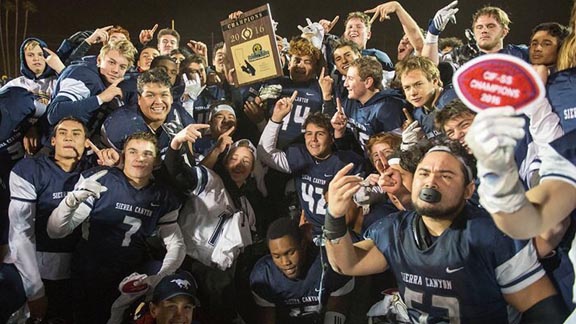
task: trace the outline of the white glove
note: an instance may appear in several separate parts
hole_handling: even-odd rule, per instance
[[[103,170],[98,172],[87,178],[81,177],[77,184],[75,186],[74,190],[68,193],[65,199],[65,202],[68,207],[74,208],[79,206],[83,202],[87,200],[88,198],[93,197],[97,199],[100,198],[101,193],[107,191],[108,188],[100,184],[97,180],[107,174],[109,170]]]
[[[185,85],[184,94],[188,95],[192,100],[196,100],[205,87],[201,85],[201,81],[199,75],[195,72],[191,80],[187,77],[186,73],[182,73],[182,77]]]
[[[422,133],[422,129],[419,125],[418,120],[414,120],[402,133],[402,137],[401,150],[403,151],[407,150],[412,146],[418,143],[419,139],[422,138],[423,134]]]
[[[514,157],[516,142],[525,136],[524,126],[525,120],[521,117],[516,115],[514,108],[510,107],[488,109],[478,114],[469,129],[465,139],[468,146],[477,159],[478,177],[481,183],[478,190],[481,204],[491,213],[502,212],[511,213],[521,208],[526,202],[525,191],[520,181],[517,167]]]
[[[282,85],[279,85],[274,84],[270,85],[267,85],[263,86],[259,89],[259,93],[258,95],[262,101],[265,101],[269,99],[277,99],[281,96],[282,90]]]
[[[460,10],[457,8],[455,8],[458,3],[457,0],[437,11],[434,17],[430,22],[428,28],[428,32],[434,35],[439,35],[445,28],[448,22],[450,21],[456,25],[456,19],[455,14]]]
[[[313,23],[309,18],[306,18],[308,25],[304,27],[298,25],[298,29],[301,30],[302,34],[301,36],[305,38],[310,40],[314,47],[319,48],[317,49],[322,49],[322,47],[324,36],[324,28],[320,23],[316,22]]]

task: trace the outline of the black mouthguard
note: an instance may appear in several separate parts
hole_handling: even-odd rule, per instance
[[[424,188],[420,191],[419,198],[422,200],[429,203],[436,203],[440,201],[442,196],[440,192],[435,189],[431,188]]]

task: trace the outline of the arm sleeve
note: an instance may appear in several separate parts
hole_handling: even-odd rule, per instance
[[[163,240],[167,251],[162,264],[161,268],[158,273],[159,276],[163,276],[174,272],[183,262],[186,252],[183,237],[179,226],[176,221],[178,216],[178,208],[161,217],[159,225],[159,235]]]
[[[69,116],[73,116],[78,118],[84,122],[88,122],[93,111],[97,110],[101,106],[96,95],[92,95],[86,84],[73,78],[66,78],[60,81],[60,87],[58,92],[52,100],[47,109],[48,111],[47,117],[50,124],[53,125],[63,118]]]
[[[36,202],[37,195],[34,185],[12,172],[10,178],[11,201],[9,205],[8,213],[10,221],[10,228],[9,243],[12,257],[15,265],[21,275],[24,288],[27,299],[34,300],[44,296],[44,286],[39,271],[36,257],[35,226]]]
[[[536,250],[531,240],[525,241],[516,241],[496,231],[496,240],[498,248],[495,250],[497,266],[495,269],[496,278],[503,294],[509,294],[517,292],[529,286],[545,275],[543,268],[537,258]]]
[[[276,147],[278,135],[281,125],[273,122],[269,121],[262,134],[258,147],[258,157],[263,163],[279,171],[287,173],[291,173],[291,171],[286,153]]]
[[[80,60],[90,49],[91,47],[92,46],[85,41],[82,41],[72,52],[66,60],[65,64],[68,65],[73,62],[77,60]]]
[[[178,188],[184,192],[193,192],[196,194],[202,191],[204,186],[207,181],[207,175],[204,168],[197,166],[191,166],[185,163],[182,152],[187,150],[186,148],[176,151],[169,146],[163,163],[172,183],[174,183]],[[190,154],[188,159],[193,163],[194,161]]]
[[[61,201],[57,208],[54,209],[48,219],[47,230],[48,235],[52,238],[62,238],[68,235],[89,216],[92,209],[92,205],[95,200],[92,196],[85,201],[74,207],[71,207],[66,204],[66,197]],[[82,175],[78,182],[84,181]],[[72,194],[71,191],[68,195]]]
[[[560,119],[558,115],[552,111],[552,108],[547,98],[543,98],[543,99],[523,112],[530,118],[529,130],[533,137],[534,141],[538,144],[545,143],[549,143],[562,136],[564,132],[560,124]]]

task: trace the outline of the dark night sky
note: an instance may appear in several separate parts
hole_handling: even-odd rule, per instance
[[[156,22],[162,27],[169,27],[171,19],[175,19],[176,28],[184,39],[202,40],[210,46],[212,42],[222,40],[218,22],[227,17],[228,13],[237,10],[248,10],[267,2],[240,0],[236,1],[146,0],[135,1],[53,0],[39,0],[35,2],[39,10],[30,16],[28,34],[36,36],[47,41],[50,47],[55,48],[63,38],[78,30],[90,29],[111,24],[121,24],[129,30],[133,41],[137,41],[137,36],[141,28],[151,28]],[[568,22],[572,0],[493,0],[488,2],[482,1],[460,0],[460,11],[457,15],[458,24],[448,26],[442,36],[457,36],[463,39],[463,30],[469,27],[473,11],[488,3],[505,9],[509,14],[513,22],[511,32],[507,38],[507,43],[526,43],[530,35],[531,28],[540,22],[555,21],[566,24]],[[332,18],[336,15],[340,15],[341,19],[333,32],[339,35],[343,30],[343,21],[348,11],[369,9],[383,2],[368,0],[349,1],[339,0],[328,1],[306,0],[297,0],[287,1],[274,0],[269,1],[274,19],[279,22],[279,35],[289,36],[298,34],[297,24],[305,24],[306,16],[317,22],[321,18]],[[395,57],[396,46],[401,36],[401,26],[394,15],[390,21],[374,24],[372,39],[368,42],[369,47],[381,48]],[[426,27],[428,21],[438,9],[449,3],[451,0],[439,1],[405,0],[400,2],[422,27]]]

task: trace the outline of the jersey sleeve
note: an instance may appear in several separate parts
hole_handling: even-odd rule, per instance
[[[277,148],[278,135],[281,125],[269,120],[262,134],[258,147],[258,157],[263,163],[279,171],[287,173],[291,173],[290,165],[285,152]]]
[[[553,146],[546,144],[539,146],[539,152],[542,163],[540,169],[541,181],[553,180],[564,181],[576,187],[576,165],[574,164],[576,161],[576,150],[573,146],[576,139],[576,131],[572,131],[552,143]]]
[[[8,211],[10,222],[10,229],[9,241],[11,256],[17,269],[20,273],[26,295],[29,300],[33,300],[44,296],[44,286],[40,274],[36,257],[35,221],[37,196],[34,180],[34,160],[30,159],[25,159],[16,165],[10,176],[10,184],[11,200]]]
[[[51,125],[55,125],[61,119],[68,116],[73,116],[78,118],[84,122],[88,122],[93,111],[97,110],[101,106],[96,95],[92,95],[91,91],[85,82],[81,81],[81,79],[72,72],[70,75],[59,81],[59,88],[47,109],[48,111],[48,120]]]
[[[257,305],[264,307],[276,307],[276,306],[271,297],[270,286],[271,288],[270,276],[268,270],[269,265],[267,264],[266,259],[271,257],[268,255],[261,258],[256,264],[253,268],[249,278],[252,294]]]

